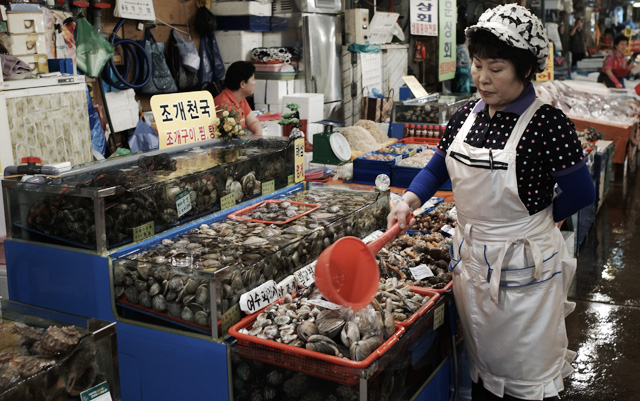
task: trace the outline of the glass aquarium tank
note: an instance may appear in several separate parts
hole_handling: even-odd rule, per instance
[[[20,176],[2,180],[8,237],[93,250],[99,253],[134,242],[221,209],[221,198],[232,194],[235,199],[232,204],[239,203],[262,195],[263,185],[272,190],[283,188],[290,184],[294,169],[294,144],[287,138],[254,138],[227,142],[215,140],[175,148],[78,165],[54,178],[48,177],[48,183],[23,182]]]
[[[120,400],[120,388],[118,370],[116,331],[116,323],[94,319],[88,319],[14,302],[0,298],[0,401],[46,401],[51,400],[62,401],[81,400],[80,395],[87,390],[101,384],[107,388],[113,400]]]
[[[118,313],[127,317],[133,311],[152,316],[173,324],[218,338],[222,333],[221,328],[214,329],[224,314],[237,304],[242,294],[270,280],[278,282],[315,260],[324,249],[341,237],[349,235],[361,238],[386,225],[386,217],[389,211],[389,192],[378,192],[356,189],[343,186],[313,185],[307,190],[285,194],[277,199],[289,204],[285,209],[275,205],[272,213],[265,212],[262,218],[277,219],[269,223],[228,218],[206,222],[176,237],[160,239],[152,245],[112,259],[112,286]],[[299,203],[320,206],[288,222],[277,224],[278,214],[287,213],[287,209]]]
[[[451,116],[471,98],[471,94],[458,95],[454,94],[442,94],[437,101],[415,104],[407,104],[404,102],[394,102],[394,113],[393,122],[398,123],[417,123],[446,124]]]

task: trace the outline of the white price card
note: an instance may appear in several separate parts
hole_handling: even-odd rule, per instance
[[[395,160],[395,164],[398,165],[399,165],[399,164],[402,160],[402,155],[400,155],[396,157]]]
[[[105,381],[95,386],[80,393],[80,397],[81,401],[112,401],[112,397],[111,397],[107,382]]]
[[[292,294],[296,292],[298,288],[296,281],[296,278],[292,275],[290,275],[278,283],[277,285],[280,297],[284,296],[286,294]]]
[[[187,188],[175,195],[176,203],[177,214],[179,218],[185,214],[192,209],[191,198],[188,188]]]
[[[280,297],[276,283],[272,280],[270,280],[248,292],[241,295],[239,304],[242,311],[248,314],[251,314],[272,303]]]
[[[337,310],[343,308],[343,306],[321,299],[309,299],[308,302],[314,305],[327,309]]]
[[[118,18],[122,18],[147,21],[156,21],[154,6],[152,0],[116,0],[116,4],[114,10],[114,16]]]
[[[415,280],[420,280],[424,278],[431,277],[435,276],[434,275],[431,269],[425,264],[422,264],[417,266],[409,268]]]
[[[315,269],[316,263],[315,261],[294,272],[294,276],[298,287],[303,288],[309,287],[311,285],[315,282]]]
[[[439,230],[450,236],[453,236],[455,231],[455,229],[449,225],[445,225]]]
[[[368,235],[363,239],[363,242],[366,244],[371,242],[379,238],[383,235],[383,231],[379,230],[377,230]]]
[[[457,210],[455,206],[448,212],[449,217],[453,219],[457,220]]]

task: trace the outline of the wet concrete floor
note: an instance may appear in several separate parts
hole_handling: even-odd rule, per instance
[[[584,241],[578,249],[578,265],[575,285],[569,299],[577,303],[576,309],[566,320],[570,349],[577,351],[578,355],[573,365],[575,372],[565,380],[565,390],[561,395],[562,401],[629,401],[640,400],[640,293],[640,167],[624,169],[622,165],[614,165],[614,180],[610,184],[610,189]]]

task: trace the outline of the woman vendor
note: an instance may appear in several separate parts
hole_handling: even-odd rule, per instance
[[[601,72],[598,77],[598,81],[603,83],[610,88],[625,88],[624,79],[633,67],[634,66],[628,65],[625,54],[630,39],[623,35],[619,35],[614,40],[614,47],[613,52],[606,57]]]
[[[482,99],[469,101],[452,116],[432,160],[416,177],[387,218],[388,226],[398,221],[405,232],[408,228],[406,221],[411,212],[428,200],[447,179],[451,178],[458,220],[451,250],[454,298],[461,321],[469,359],[473,400],[556,400],[563,388],[563,378],[570,374],[575,353],[567,350],[568,343],[564,319],[576,305],[567,301],[567,294],[575,273],[576,260],[568,251],[556,223],[595,201],[595,190],[573,123],[559,110],[538,100],[531,80],[535,73],[544,70],[548,52],[548,39],[541,21],[524,7],[509,3],[484,11],[477,24],[465,30],[471,61],[471,75]],[[556,183],[561,191],[556,195]]]
[[[237,110],[240,112],[241,128],[246,128],[251,131],[254,135],[262,135],[262,128],[260,122],[252,111],[246,99],[248,97],[253,95],[254,89],[256,84],[255,79],[255,67],[252,63],[245,61],[238,61],[231,64],[227,70],[225,76],[225,88],[214,100],[216,108],[219,111],[225,108]]]

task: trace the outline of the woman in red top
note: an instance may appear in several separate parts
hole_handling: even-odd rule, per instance
[[[262,128],[260,122],[252,111],[246,99],[253,94],[255,86],[255,68],[252,63],[245,61],[238,61],[231,64],[227,70],[225,76],[225,88],[219,95],[215,97],[214,102],[217,110],[222,110],[225,105],[229,109],[236,109],[240,111],[239,120],[243,120],[240,125],[244,129],[245,127],[255,135],[262,135]]]
[[[614,88],[624,88],[624,79],[632,68],[633,67],[627,64],[625,53],[629,42],[627,37],[623,35],[619,35],[614,40],[614,47],[613,52],[606,57],[601,72],[598,77],[598,82],[604,83],[607,87]]]

